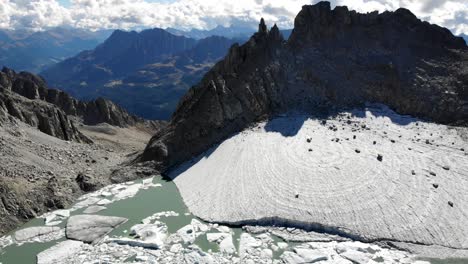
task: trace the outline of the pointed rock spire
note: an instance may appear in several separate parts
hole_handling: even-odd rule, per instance
[[[278,27],[277,28],[276,22],[273,27],[271,29],[269,33],[269,35],[270,39],[275,40],[283,40],[283,37]]]
[[[264,34],[268,33],[267,27],[263,18],[262,17],[260,21],[258,33],[260,33]]]

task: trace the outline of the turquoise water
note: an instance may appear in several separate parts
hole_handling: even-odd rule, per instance
[[[196,217],[189,213],[174,183],[155,176],[153,183],[160,184],[163,186],[139,191],[136,196],[126,199],[117,201],[107,205],[107,209],[98,212],[99,215],[120,216],[128,219],[128,221],[115,229],[108,235],[113,236],[128,236],[131,227],[140,223],[145,218],[162,211],[173,211],[179,214],[179,216],[162,217],[159,221],[166,223],[169,233],[174,233],[179,229],[189,224]],[[14,245],[4,248],[0,253],[0,263],[5,264],[19,264],[36,263],[36,255],[42,251],[64,240],[64,239],[45,243],[32,243],[24,244],[20,246]],[[198,237],[195,242],[202,250],[215,252],[219,250],[217,244],[208,242],[205,235]],[[44,226],[44,219],[34,219],[18,229],[34,226]],[[238,248],[238,239],[243,231],[239,228],[231,228],[234,234],[234,242]],[[71,215],[82,214],[84,208],[72,212]],[[65,221],[59,226],[64,227]],[[8,235],[13,235],[14,231],[7,234]],[[134,181],[137,183],[142,181]]]

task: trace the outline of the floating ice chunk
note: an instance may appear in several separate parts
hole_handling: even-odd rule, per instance
[[[14,244],[13,238],[10,236],[3,236],[5,237],[0,237],[0,249],[4,248],[13,244]]]
[[[319,250],[315,249],[309,249],[299,248],[295,248],[294,250],[297,255],[303,259],[305,263],[312,263],[320,261],[324,261],[328,259],[328,255],[323,252]]]
[[[234,254],[236,251],[236,249],[233,243],[233,239],[231,234],[228,234],[219,244],[220,251],[224,253],[230,254]]]
[[[95,204],[102,199],[98,197],[89,197],[75,204],[72,208],[72,210],[75,210]]]
[[[198,220],[196,219],[192,219],[191,221],[191,225],[193,226],[195,231],[198,232],[205,232],[209,230],[209,229],[208,225],[204,224]]]
[[[283,250],[287,248],[288,246],[288,244],[284,242],[278,242],[277,244],[278,248]]]
[[[170,252],[175,253],[177,253],[181,251],[183,247],[181,244],[175,244],[170,247]]]
[[[112,203],[112,201],[108,199],[102,199],[100,200],[96,203],[99,207],[100,206],[106,205]]]
[[[128,246],[133,247],[138,247],[150,249],[160,249],[159,245],[155,244],[155,243],[139,240],[127,238],[110,238],[108,239],[103,242],[108,243],[114,243],[120,245]]]
[[[195,240],[196,238],[196,234],[194,228],[191,224],[190,224],[183,227],[177,231],[178,236],[182,239],[185,244],[190,243],[188,244],[192,244]]]
[[[118,193],[117,191],[114,197],[114,200],[120,200],[129,198],[135,196],[138,192],[142,186],[142,184],[132,184],[134,185],[130,185],[125,188],[121,189],[119,189]]]
[[[112,193],[108,191],[104,191],[100,193],[100,196],[103,197],[107,197],[112,196]]]
[[[62,222],[62,221],[70,216],[70,210],[66,210],[64,209],[62,210],[56,210],[45,214],[41,216],[41,218],[45,218],[45,223],[47,226],[51,226],[56,225]]]
[[[106,207],[102,206],[91,206],[89,207],[83,211],[83,213],[88,214],[93,214],[106,209]]]
[[[230,228],[226,226],[219,226],[215,228],[222,233],[227,233],[231,232]]]
[[[128,220],[126,218],[111,216],[89,215],[76,215],[69,218],[66,228],[66,232],[67,238],[78,240],[89,243],[91,243],[101,238],[110,232],[115,228]]]
[[[179,216],[179,214],[173,211],[162,211],[164,212],[160,212],[153,214],[153,215],[146,218],[142,220],[143,225],[144,224],[148,224],[152,222],[153,220],[157,220],[161,218],[162,217]]]
[[[224,233],[207,233],[206,236],[208,241],[211,242],[218,243],[229,235],[230,234]]]
[[[59,221],[54,221],[46,222],[45,225],[48,226],[55,226],[60,224],[64,221],[60,220],[57,220]]]
[[[157,246],[157,248],[162,248],[166,239],[168,235],[168,230],[167,225],[161,222],[157,221],[153,224],[140,224],[136,225],[131,228],[131,234],[136,236],[136,238],[145,242],[153,244]]]
[[[42,252],[37,255],[37,264],[50,264],[65,263],[64,260],[69,258],[73,256],[82,250],[83,242],[71,240],[66,240]]]
[[[154,178],[152,177],[153,178],[143,179],[142,182],[145,186],[146,185],[153,183]]]
[[[212,264],[216,263],[215,259],[209,254],[208,254],[204,252],[199,249],[195,249],[197,250],[193,250],[188,253],[184,254],[184,257],[185,263],[197,263]]]
[[[267,249],[262,249],[261,253],[260,257],[261,255],[261,258],[266,259],[272,259],[273,255],[273,253],[271,249],[265,248]]]
[[[340,256],[344,258],[349,260],[354,263],[365,264],[370,262],[372,258],[372,255],[364,252],[351,249],[344,252],[340,253]]]
[[[58,233],[61,229],[60,227],[38,226],[39,227],[31,227],[23,229],[16,231],[15,235],[15,239],[20,242],[35,239],[39,242],[41,240],[45,239],[49,241],[51,241],[45,237],[50,236]]]

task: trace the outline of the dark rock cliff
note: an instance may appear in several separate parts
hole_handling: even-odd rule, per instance
[[[162,171],[201,153],[228,136],[269,115],[290,110],[313,111],[318,107],[356,106],[366,102],[377,102],[387,104],[399,113],[408,114],[446,124],[468,124],[468,49],[462,38],[454,37],[447,29],[421,21],[406,9],[399,9],[394,12],[360,14],[343,7],[330,8],[330,2],[321,2],[315,5],[304,6],[296,18],[294,30],[288,41],[284,41],[276,25],[269,31],[262,19],[258,30],[245,45],[233,45],[228,55],[206,74],[201,82],[190,90],[181,101],[168,126],[152,138],[140,160],[155,160]]]
[[[36,127],[43,132],[56,137],[67,140],[81,141],[90,142],[76,128],[68,116],[74,116],[80,118],[85,125],[95,125],[101,123],[107,123],[111,125],[122,127],[132,126],[138,123],[147,123],[148,127],[157,126],[156,122],[149,122],[129,114],[123,109],[110,101],[101,98],[94,101],[86,102],[80,101],[73,98],[66,93],[55,89],[48,89],[44,80],[40,77],[30,73],[25,72],[17,73],[12,70],[4,67],[0,73],[0,107],[5,112],[15,117],[24,122]]]
[[[78,131],[73,122],[62,110],[57,107],[40,100],[30,100],[11,91],[4,88],[0,87],[0,114],[1,118],[5,118],[9,115],[14,117],[25,123],[37,128],[41,131],[49,135],[69,141],[73,141],[90,143],[92,141]]]

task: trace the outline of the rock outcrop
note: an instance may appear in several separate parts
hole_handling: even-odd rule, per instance
[[[10,116],[14,117],[25,123],[37,128],[44,133],[65,140],[69,141],[86,142],[88,143],[92,141],[78,131],[72,120],[70,120],[66,113],[57,107],[40,100],[30,100],[11,91],[4,88],[0,87],[0,115],[3,118]]]
[[[149,127],[156,128],[160,125],[156,122],[150,122],[129,114],[123,109],[112,102],[101,98],[88,102],[79,101],[62,91],[48,88],[45,80],[38,76],[27,72],[23,72],[17,73],[12,70],[4,67],[0,73],[0,109],[7,113],[32,126],[36,127],[43,132],[62,139],[83,142],[90,142],[76,128],[70,116],[77,117],[83,123],[87,125],[95,125],[101,123],[107,123],[111,125],[122,127],[133,126],[139,123],[143,123]]]
[[[80,101],[75,99],[66,93],[62,91],[54,89],[49,89],[44,79],[36,75],[26,72],[15,73],[12,69],[3,68],[0,77],[0,83],[3,87],[29,99],[34,100],[38,99],[56,105],[68,115],[77,116],[83,119],[84,124],[93,125],[106,122],[111,125],[122,127],[134,125],[143,120],[129,114],[123,109],[112,102],[101,98],[94,101],[86,102]]]
[[[181,101],[168,126],[152,138],[140,160],[155,160],[159,169],[164,170],[201,153],[217,142],[259,120],[278,113],[294,110],[313,112],[319,109],[344,106],[355,106],[367,102],[384,103],[399,113],[408,114],[446,124],[468,124],[468,49],[462,38],[454,37],[447,29],[421,21],[406,9],[399,9],[394,12],[360,14],[343,7],[330,8],[330,2],[321,2],[315,5],[305,5],[296,18],[294,29],[288,41],[284,41],[276,25],[269,30],[262,19],[258,30],[245,45],[232,45],[228,55],[206,74],[200,83],[189,90]]]

